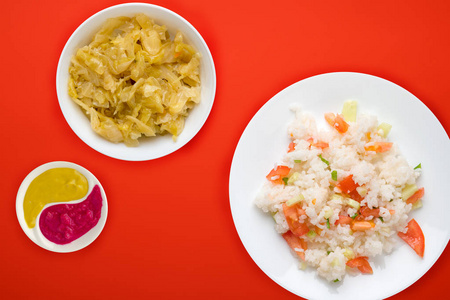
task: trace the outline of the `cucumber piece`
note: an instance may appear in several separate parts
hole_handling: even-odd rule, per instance
[[[297,172],[294,172],[289,178],[287,181],[287,185],[293,185],[295,182],[296,181],[299,179],[299,175],[301,175]]]
[[[387,137],[392,127],[393,126],[387,123],[383,122],[380,124],[379,124],[378,128],[377,128],[379,132],[381,129],[382,133],[381,136],[385,138]]]
[[[296,196],[292,198],[287,201],[286,200],[286,205],[289,206],[291,206],[300,202],[304,200],[305,199],[303,195],[301,194],[300,194],[296,195]]]
[[[344,105],[342,110],[342,114],[346,122],[354,122],[356,121],[357,109],[357,101],[349,100],[344,102]]]
[[[360,203],[354,200],[349,198],[348,200],[347,198],[347,204],[352,207],[356,209],[357,210],[359,210],[360,206]]]
[[[402,200],[405,201],[411,197],[418,189],[418,188],[415,183],[410,185],[406,185],[404,189],[402,191]]]

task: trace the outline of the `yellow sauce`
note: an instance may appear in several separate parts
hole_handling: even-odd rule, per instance
[[[32,181],[27,190],[24,199],[24,214],[25,220],[29,228],[33,228],[35,225],[37,217],[47,203],[74,201],[82,198],[88,193],[88,181],[84,175],[72,168],[54,168],[44,172],[38,176]]]

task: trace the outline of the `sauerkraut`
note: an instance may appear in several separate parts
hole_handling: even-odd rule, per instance
[[[138,14],[134,17],[121,17],[109,19],[95,35],[91,43],[77,50],[76,54],[72,57],[69,72],[68,92],[73,101],[78,104],[89,118],[93,130],[106,139],[114,143],[123,142],[128,146],[139,146],[138,139],[143,136],[149,137],[169,133],[175,142],[184,127],[185,119],[190,111],[200,100],[200,54],[191,45],[184,43],[182,33],[178,31],[172,41],[165,25],[157,25],[145,14]]]

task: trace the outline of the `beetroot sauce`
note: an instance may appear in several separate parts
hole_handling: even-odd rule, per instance
[[[82,236],[94,227],[98,222],[101,216],[102,200],[99,186],[97,184],[85,200],[76,204],[59,204],[48,207],[42,211],[39,221],[39,227],[44,236],[50,241],[57,244],[67,244],[77,239]]]

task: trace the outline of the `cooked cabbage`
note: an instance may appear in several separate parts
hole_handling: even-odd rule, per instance
[[[200,54],[190,45],[183,42],[183,35],[178,31],[172,41],[166,27],[156,24],[145,14],[137,14],[134,18],[122,17],[108,19],[101,29],[95,35],[91,43],[77,50],[76,54],[72,57],[69,72],[68,92],[73,101],[78,104],[90,119],[92,130],[113,143],[123,142],[128,146],[139,146],[138,139],[143,136],[149,137],[169,133],[175,142],[184,127],[184,123],[189,111],[200,101]]]

